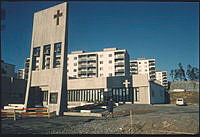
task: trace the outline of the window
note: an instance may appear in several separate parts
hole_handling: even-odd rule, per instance
[[[147,64],[147,62],[144,62],[144,64]]]
[[[147,72],[147,69],[144,70]]]
[[[141,62],[138,63],[141,64]]]
[[[112,76],[112,73],[109,73],[109,76]]]
[[[76,72],[78,70],[74,69],[73,72]]]
[[[140,101],[140,95],[139,88],[138,87],[134,89],[135,93],[135,98],[134,96],[135,100],[136,101]]]
[[[74,57],[74,60],[77,60],[77,57]]]
[[[109,64],[113,63],[112,62],[112,60],[109,60]]]
[[[55,55],[60,55],[61,53],[61,42],[57,43],[54,44],[54,49]]]
[[[103,64],[103,61],[100,61],[100,64]]]
[[[48,91],[43,91],[43,101],[48,101]]]
[[[100,58],[103,57],[103,53],[102,55],[101,53]]]
[[[57,101],[58,93],[50,93],[50,103],[53,104],[57,104]]]
[[[100,70],[103,70],[103,67],[100,67]]]
[[[100,76],[103,76],[103,74],[100,74]]]
[[[77,66],[77,63],[74,63],[74,66]]]
[[[61,42],[57,43],[55,43],[54,46],[54,55],[53,64],[53,68],[59,68],[60,66],[60,62],[61,56],[60,58],[61,52]]]
[[[109,57],[112,57],[112,54],[109,54]]]

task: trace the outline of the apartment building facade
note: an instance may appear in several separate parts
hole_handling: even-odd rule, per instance
[[[17,78],[20,79],[25,79],[25,69],[19,69],[17,73]]]
[[[165,87],[169,86],[168,85],[167,76],[167,71],[163,71],[157,70],[156,73],[156,80],[158,80],[162,86],[163,85]]]
[[[73,52],[70,54],[68,54],[68,66],[67,64],[68,74],[69,78],[79,78],[98,77],[102,77],[121,76],[128,76],[130,73],[129,68],[129,55],[127,51],[127,50],[124,49],[120,50],[116,48],[106,48],[102,50],[104,51],[93,52],[77,51]]]
[[[152,80],[155,80],[156,79],[155,68],[155,59],[147,59],[143,58],[139,58],[135,60],[130,60],[130,73],[131,75],[142,74],[148,74],[148,78]]]
[[[24,65],[24,68],[23,69],[19,69],[17,73],[17,78],[22,79],[28,80],[29,66],[30,62],[30,58],[26,58]]]
[[[17,75],[15,72],[15,65],[7,63],[2,60],[1,61],[1,76],[11,77],[15,77],[16,79]]]

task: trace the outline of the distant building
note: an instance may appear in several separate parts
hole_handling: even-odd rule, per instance
[[[167,75],[167,71],[161,71],[157,70],[156,73],[156,80],[160,81],[160,84],[164,86],[164,87],[168,87]]]
[[[24,79],[27,80],[28,80],[29,67],[30,63],[30,58],[28,58],[25,60],[24,67]]]
[[[11,77],[15,77],[16,79],[15,66],[16,65],[6,63],[2,60],[1,61],[1,76]]]
[[[68,54],[68,67],[67,65],[68,72],[68,76],[70,77],[79,78],[98,77],[102,77],[121,76],[128,76],[130,72],[129,69],[129,55],[127,51],[125,49],[121,50],[120,50],[116,48],[106,48],[102,50],[104,51],[92,52],[77,51],[70,53],[72,54]]]
[[[143,58],[139,58],[135,60],[130,60],[130,73],[131,75],[142,74],[148,74],[148,78],[152,80],[155,80],[156,79],[155,72],[155,59],[147,59]]]
[[[17,78],[20,79],[25,79],[25,69],[19,69],[17,74]]]
[[[30,62],[30,58],[26,58],[26,59],[24,63],[24,68],[23,69],[19,69],[17,73],[17,76],[19,79],[23,79],[28,80],[29,66]]]

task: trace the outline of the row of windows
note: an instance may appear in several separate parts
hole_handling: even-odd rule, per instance
[[[50,93],[50,103],[53,104],[57,104],[58,93]],[[48,101],[48,91],[43,91],[43,101]]]
[[[144,62],[144,64],[147,64],[147,62]],[[138,63],[141,64],[141,62]]]
[[[109,54],[108,57],[112,57],[112,54]],[[74,57],[74,60],[77,60],[77,57]],[[101,57],[103,57],[102,53],[100,56]],[[69,58],[66,59],[69,60]]]
[[[108,63],[111,64],[112,62],[112,60],[109,60]],[[103,64],[103,61],[100,61],[100,64]]]

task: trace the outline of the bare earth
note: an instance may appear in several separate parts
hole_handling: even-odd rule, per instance
[[[151,105],[141,105],[129,104],[125,104],[114,108],[114,118],[110,118],[107,112],[108,111],[102,112],[104,116],[100,118],[92,117],[78,117],[68,116],[56,117],[51,119],[45,118],[29,118],[19,119],[16,121],[9,119],[5,119],[1,121],[1,133],[4,134],[199,134],[199,105],[177,106],[171,104]],[[130,111],[131,109],[133,114],[132,119],[132,124],[131,122]]]

